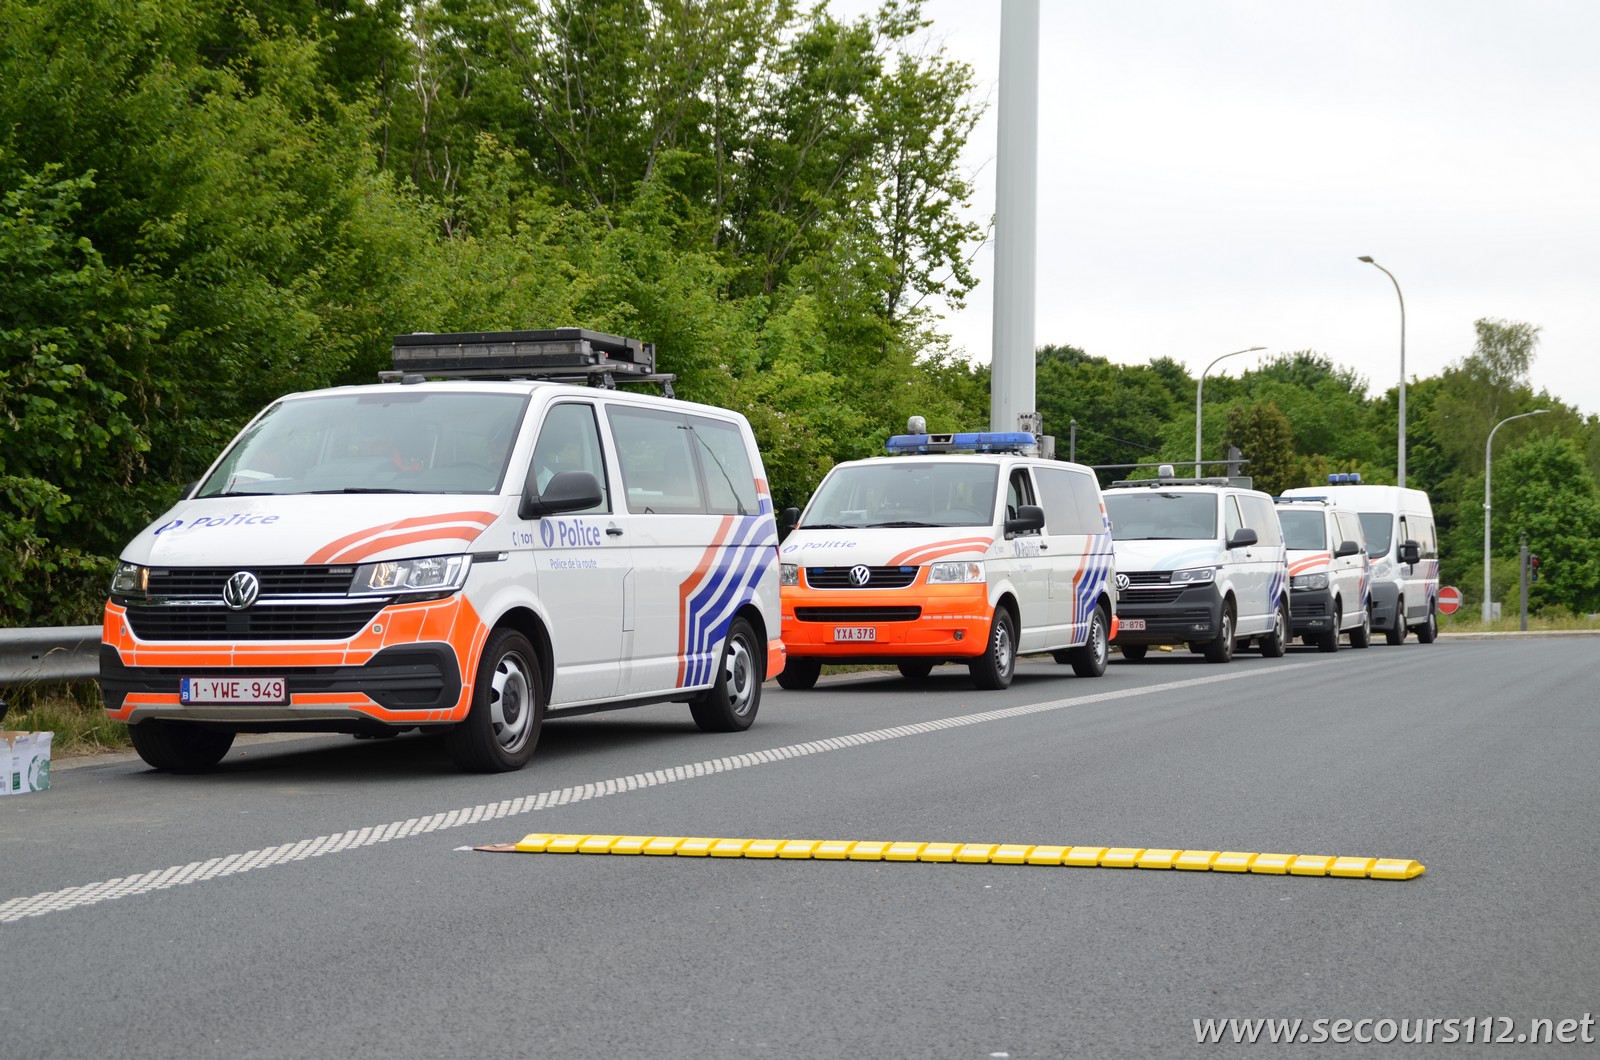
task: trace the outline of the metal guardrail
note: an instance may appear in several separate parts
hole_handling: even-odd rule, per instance
[[[17,628],[0,629],[0,688],[39,682],[57,682],[95,679],[98,675],[102,626],[85,626]]]

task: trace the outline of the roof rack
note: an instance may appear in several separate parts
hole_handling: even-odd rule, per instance
[[[380,381],[406,383],[427,378],[577,380],[612,390],[619,382],[660,384],[666,397],[673,396],[674,373],[657,373],[655,344],[579,328],[567,328],[500,332],[416,333],[394,337],[392,348],[393,371],[379,372]]]

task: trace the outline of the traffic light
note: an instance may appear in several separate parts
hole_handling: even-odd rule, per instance
[[[1536,554],[1530,553],[1529,558],[1529,564],[1530,572],[1529,579],[1531,583],[1535,583],[1539,580],[1540,562],[1540,557]]]

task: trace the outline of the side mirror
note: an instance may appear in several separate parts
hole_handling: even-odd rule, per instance
[[[1347,556],[1359,554],[1361,550],[1359,545],[1354,541],[1346,540],[1340,544],[1334,553],[1335,558],[1342,558]]]
[[[1399,548],[1398,556],[1401,563],[1408,565],[1417,564],[1421,560],[1420,545],[1416,540],[1406,540]]]
[[[1016,516],[1005,521],[1004,530],[1007,535],[1030,532],[1040,530],[1044,525],[1044,514],[1041,507],[1034,505],[1019,505]]]
[[[599,504],[603,498],[601,486],[595,475],[587,471],[563,471],[551,477],[543,491],[539,492],[534,481],[526,483],[518,511],[519,518],[531,519],[550,514],[586,509]]]
[[[1246,527],[1236,531],[1228,542],[1227,547],[1233,549],[1255,545],[1259,540],[1258,534],[1254,529]]]
[[[780,540],[784,538],[796,528],[802,511],[796,507],[789,507],[782,510],[778,520],[778,532]]]

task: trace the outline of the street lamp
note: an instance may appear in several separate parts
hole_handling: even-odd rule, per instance
[[[1406,484],[1406,382],[1405,359],[1405,313],[1403,297],[1397,279],[1387,269],[1375,262],[1371,256],[1360,256],[1357,260],[1370,264],[1384,272],[1393,282],[1400,305],[1400,371],[1398,413],[1398,485],[1403,489]]]
[[[1494,436],[1501,426],[1514,420],[1546,413],[1550,410],[1539,409],[1530,412],[1511,416],[1502,420],[1493,427],[1486,441],[1485,457],[1484,544],[1484,595],[1482,605],[1482,618],[1485,623],[1491,622],[1491,587],[1490,582],[1491,566],[1491,449]]]
[[[1222,355],[1211,362],[1201,374],[1197,382],[1195,443],[1194,458],[1194,478],[1199,479],[1201,475],[1202,437],[1201,433],[1202,421],[1202,390],[1204,377],[1217,363],[1226,358],[1246,353],[1262,351],[1267,348],[1259,346]]]

